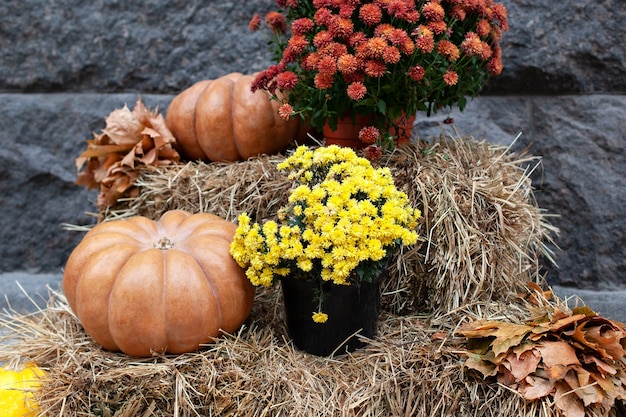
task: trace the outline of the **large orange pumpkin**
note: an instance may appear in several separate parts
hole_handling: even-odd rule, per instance
[[[274,154],[284,150],[297,138],[303,139],[307,135],[301,132],[298,117],[285,122],[278,114],[279,102],[270,99],[266,91],[258,90],[253,93],[250,86],[255,76],[238,73],[231,73],[214,80],[204,80],[196,83],[176,96],[169,105],[166,117],[167,126],[177,140],[179,151],[184,157],[191,160],[232,161],[244,160],[260,154]]]
[[[179,210],[166,212],[157,222],[141,216],[98,224],[89,231],[68,258],[63,277],[63,288],[70,306],[94,340],[106,349],[119,350],[134,356],[149,356],[154,352],[180,353],[194,351],[222,331],[233,332],[244,322],[252,308],[254,291],[244,272],[230,256],[229,249],[236,227],[233,223],[207,213],[192,214]]]

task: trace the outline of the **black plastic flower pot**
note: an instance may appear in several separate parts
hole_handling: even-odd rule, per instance
[[[374,339],[376,334],[380,299],[380,278],[371,283],[363,282],[358,285],[336,285],[325,281],[320,288],[319,280],[306,280],[286,277],[281,279],[288,332],[295,346],[301,350],[319,356],[338,355],[358,349],[368,344],[358,336]],[[321,311],[327,314],[329,319],[324,323],[317,323],[313,321],[312,316],[316,311]],[[320,310],[318,303],[320,291],[324,291]]]

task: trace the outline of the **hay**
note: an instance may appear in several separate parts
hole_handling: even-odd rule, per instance
[[[384,291],[377,338],[365,348],[343,357],[321,358],[305,354],[291,346],[285,327],[280,288],[258,289],[251,317],[239,333],[218,338],[198,353],[140,359],[101,350],[86,334],[61,293],[53,291],[49,304],[33,315],[19,315],[9,311],[0,317],[0,328],[7,330],[0,342],[0,361],[15,364],[33,361],[50,372],[38,396],[44,416],[325,416],[487,416],[558,417],[552,403],[546,400],[527,402],[517,393],[464,371],[460,352],[464,342],[453,331],[469,319],[480,318],[520,321],[525,313],[516,294],[524,291],[526,281],[539,281],[539,256],[550,255],[545,246],[555,231],[533,200],[529,172],[539,159],[510,153],[508,149],[467,138],[444,138],[403,147],[378,162],[391,168],[397,184],[423,212],[420,245],[394,253]],[[169,209],[211,212],[233,221],[244,210],[258,221],[274,217],[278,208],[286,202],[291,183],[274,167],[284,156],[257,157],[241,163],[207,164],[197,162],[160,169],[145,169],[139,173],[139,196],[122,202],[99,215],[104,221],[138,215],[156,218]]]
[[[459,308],[468,302],[505,300],[523,290],[527,281],[539,281],[539,263],[542,258],[552,259],[547,245],[556,232],[534,200],[529,175],[539,163],[539,158],[512,153],[505,147],[462,137],[455,138],[443,136],[431,142],[421,142],[401,147],[377,163],[391,168],[397,186],[407,193],[413,204],[422,210],[421,243],[410,249],[401,249],[393,255],[389,277],[384,286],[383,305],[396,315],[430,311],[437,315]],[[105,221],[139,215],[155,219],[170,209],[182,209],[194,212],[209,212],[234,221],[240,213],[247,212],[255,222],[275,217],[279,207],[286,203],[292,184],[275,166],[285,158],[280,155],[260,157],[237,163],[210,163],[195,162],[159,169],[144,168],[137,182],[140,192],[138,197],[125,200],[100,215]]]
[[[499,416],[503,415],[557,417],[550,404],[543,401],[527,402],[514,392],[464,373],[458,352],[462,341],[452,333],[465,319],[478,317],[513,319],[522,315],[521,308],[494,303],[473,305],[436,319],[426,315],[398,316],[386,313],[380,317],[378,337],[365,348],[352,354],[334,358],[321,358],[305,354],[291,347],[285,330],[279,290],[271,289],[258,292],[250,322],[237,334],[221,337],[200,352],[140,359],[101,350],[86,334],[61,293],[53,292],[48,306],[35,314],[22,316],[9,312],[0,318],[0,324],[11,332],[0,341],[0,360],[12,363],[33,361],[49,371],[38,397],[42,414],[49,416],[286,416],[435,416]]]

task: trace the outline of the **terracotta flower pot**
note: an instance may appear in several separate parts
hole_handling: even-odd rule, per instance
[[[327,122],[323,129],[323,134],[327,145],[335,144],[340,146],[349,147],[355,150],[359,150],[369,145],[359,140],[359,133],[362,128],[371,125],[371,117],[362,115],[355,115],[354,124],[350,114],[338,120],[336,129],[333,131]],[[391,132],[396,138],[396,145],[410,142],[413,126],[416,116],[414,115],[411,117],[402,116],[398,123],[399,128],[392,128]]]

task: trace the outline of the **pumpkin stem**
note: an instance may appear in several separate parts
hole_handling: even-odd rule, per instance
[[[166,237],[162,237],[159,241],[155,242],[153,245],[156,249],[165,250],[166,250],[170,249],[174,247],[174,243],[171,241]]]

